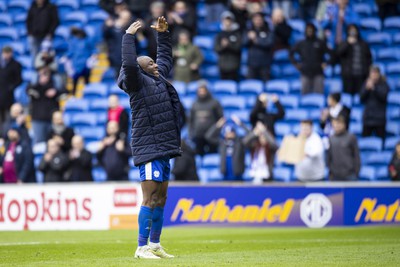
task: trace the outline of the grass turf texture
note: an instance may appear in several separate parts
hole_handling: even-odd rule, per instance
[[[359,228],[337,228],[315,229],[293,228],[169,228],[163,229],[162,243],[169,253],[176,255],[175,259],[148,260],[134,259],[133,255],[136,248],[136,231],[65,231],[43,232],[0,232],[0,266],[180,266],[298,266],[399,266],[400,258],[400,227],[361,227]]]

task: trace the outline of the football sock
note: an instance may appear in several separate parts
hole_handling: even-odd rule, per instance
[[[138,220],[139,227],[138,244],[140,246],[146,246],[148,241],[150,230],[152,228],[152,224],[153,210],[150,208],[145,206],[141,206],[139,213]]]
[[[162,207],[156,207],[153,211],[152,223],[151,227],[150,238],[150,242],[155,243],[159,243],[160,241],[160,235],[161,235],[164,218],[164,208]]]

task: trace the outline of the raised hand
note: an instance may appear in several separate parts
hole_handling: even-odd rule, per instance
[[[136,21],[132,23],[126,31],[127,35],[128,34],[134,35],[141,26],[142,26],[140,21]]]
[[[156,25],[151,25],[151,28],[155,29],[158,32],[164,32],[168,30],[168,24],[164,16],[162,16],[158,18]]]

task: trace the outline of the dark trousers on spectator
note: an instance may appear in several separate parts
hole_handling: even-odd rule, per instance
[[[236,81],[240,80],[237,78],[239,78],[238,71],[232,71],[228,72],[220,71],[220,78],[223,80],[232,80]]]
[[[194,144],[195,142],[196,150],[196,154],[203,156],[206,154],[212,153],[216,153],[218,151],[218,147],[209,143],[205,138],[201,137],[195,137],[193,140]]]
[[[264,81],[268,81],[270,77],[270,71],[269,67],[252,67],[248,66],[248,70],[247,77],[249,79],[258,79]]]
[[[302,92],[303,96],[305,94],[316,93],[323,94],[324,92],[324,77],[323,75],[309,76],[302,75],[301,78]]]
[[[359,94],[364,83],[367,77],[368,76],[342,76],[343,90],[344,92],[352,95]]]
[[[73,79],[73,87],[72,94],[74,95],[76,94],[76,90],[79,78],[82,77],[84,78],[85,85],[89,83],[90,73],[91,70],[88,68],[84,68],[81,72],[77,73],[74,74]]]
[[[385,125],[381,126],[365,126],[364,124],[362,134],[363,138],[364,137],[372,136],[374,134],[378,137],[382,138],[382,150],[385,144],[386,130],[386,129]]]

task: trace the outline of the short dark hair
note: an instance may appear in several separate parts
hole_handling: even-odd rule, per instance
[[[13,51],[12,47],[8,46],[4,46],[2,49],[2,52],[8,53],[12,53]]]
[[[308,119],[304,119],[306,120],[302,120],[301,123],[302,124],[308,124],[312,126],[313,125],[313,121]]]
[[[340,102],[341,98],[341,93],[339,92],[334,92],[336,93],[332,93],[328,96],[330,97],[338,103]]]

